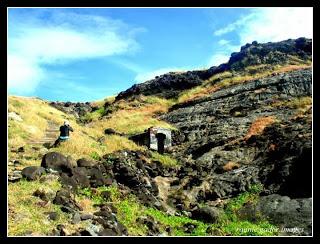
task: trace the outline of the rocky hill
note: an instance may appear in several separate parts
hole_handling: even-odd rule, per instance
[[[276,43],[268,43],[260,44],[255,41],[250,44],[247,44],[241,47],[240,52],[232,53],[228,62],[220,65],[218,67],[214,66],[206,70],[191,71],[179,73],[172,72],[158,76],[153,79],[140,84],[136,84],[125,91],[119,93],[115,100],[123,99],[133,95],[137,95],[141,94],[146,95],[155,95],[167,98],[172,98],[178,95],[181,91],[200,85],[202,82],[215,74],[229,70],[240,71],[244,70],[247,66],[266,64],[270,65],[287,64],[303,60],[305,61],[310,60],[312,52],[312,40],[304,38],[300,38],[294,40],[290,39]]]
[[[88,103],[53,103],[32,99],[9,98],[9,212],[9,235],[79,235],[83,236],[142,235],[172,236],[193,235],[199,236],[220,235],[312,235],[312,96],[311,39],[300,38],[295,40],[261,44],[254,42],[241,47],[240,52],[232,54],[228,63],[207,70],[165,74],[144,83],[138,84],[121,93],[115,98],[94,106]],[[162,154],[128,140],[131,136],[142,133],[152,126],[168,128],[172,130],[172,146]],[[46,135],[46,126],[57,126],[67,118],[75,128],[70,140],[57,147],[32,143]],[[42,126],[34,127],[35,120]]]

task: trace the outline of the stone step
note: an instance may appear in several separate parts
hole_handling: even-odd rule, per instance
[[[46,143],[51,143],[49,144],[53,143],[52,144],[55,142],[33,142],[28,144],[33,145],[42,145]]]
[[[31,141],[28,143],[42,143],[53,142],[56,140],[42,140],[38,141]]]
[[[49,138],[56,137],[57,137],[58,134],[45,134],[46,137],[51,137]]]

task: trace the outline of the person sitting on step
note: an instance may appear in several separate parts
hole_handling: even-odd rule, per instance
[[[63,142],[69,139],[69,132],[72,131],[73,133],[73,128],[70,126],[69,121],[64,121],[64,125],[60,126],[60,135],[59,137],[54,144],[54,146],[57,146],[61,143],[59,142]]]

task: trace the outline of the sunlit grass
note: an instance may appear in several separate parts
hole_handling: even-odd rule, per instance
[[[154,160],[158,161],[163,165],[167,167],[178,167],[179,165],[178,161],[170,156],[169,154],[160,154],[157,152],[151,152],[152,158]]]
[[[156,118],[157,115],[163,113],[167,112],[170,106],[174,103],[172,100],[162,99],[157,97],[153,97],[141,96],[139,100],[135,100],[131,102],[121,101],[114,105],[115,109],[111,116],[100,120],[94,121],[89,126],[98,130],[103,131],[107,128],[111,128],[120,133],[123,133],[129,135],[140,133],[152,126],[156,126],[165,128],[174,129],[174,127],[167,123]]]

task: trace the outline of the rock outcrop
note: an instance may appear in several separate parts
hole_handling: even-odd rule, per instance
[[[119,93],[115,100],[125,99],[139,95],[154,95],[166,98],[174,98],[182,91],[200,85],[205,80],[217,73],[229,70],[236,71],[240,71],[251,65],[255,65],[268,64],[268,65],[287,64],[295,63],[297,58],[303,61],[311,60],[312,50],[312,40],[305,38],[300,38],[296,39],[290,39],[280,42],[258,43],[255,41],[250,44],[249,43],[241,47],[240,51],[232,53],[228,62],[205,70],[201,70],[182,72],[170,72],[160,76],[156,76],[155,78],[142,83],[133,85],[133,86],[125,91]]]
[[[130,88],[125,91],[121,92],[117,95],[116,100],[124,99],[131,96],[143,94],[144,95],[155,95],[161,97],[168,98],[172,98],[178,95],[182,91],[199,85],[203,82],[198,75],[197,72],[188,71],[183,73],[168,73],[155,78],[155,79],[147,81],[143,83],[134,85]]]
[[[65,113],[74,115],[75,117],[75,118],[79,119],[80,117],[85,115],[85,114],[90,112],[94,110],[95,108],[88,102],[84,103],[76,102],[78,103],[66,102],[51,102],[50,105],[61,111]]]
[[[236,52],[232,53],[230,58],[228,62],[217,67],[210,67],[211,74],[222,72],[228,70],[241,70],[250,65],[271,64],[271,65],[284,64],[292,62],[292,57],[297,57],[302,60],[310,60],[312,53],[312,40],[302,37],[297,39],[290,39],[278,42],[259,43],[254,41],[245,45],[241,47],[240,52]]]

